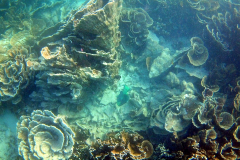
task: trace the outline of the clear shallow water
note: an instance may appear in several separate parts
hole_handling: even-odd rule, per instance
[[[216,0],[208,1],[203,0],[195,1],[188,0],[176,1],[149,0],[123,1],[53,1],[49,0],[41,1],[24,1],[4,1],[0,3],[0,14],[1,18],[0,77],[1,113],[0,117],[1,133],[1,146],[0,159],[28,159],[32,154],[38,159],[142,159],[146,158],[155,159],[196,159],[202,158],[235,159],[239,158],[239,141],[239,72],[239,5],[237,1]],[[114,148],[120,140],[123,149],[117,153]],[[107,141],[110,137],[115,140],[111,144]],[[134,145],[140,154],[135,154],[133,147]],[[149,144],[146,152],[143,146]],[[99,138],[98,145],[93,145]],[[101,147],[107,143],[107,148]]]

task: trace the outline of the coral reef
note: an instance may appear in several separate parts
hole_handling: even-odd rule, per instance
[[[187,138],[181,139],[180,137],[176,136],[170,140],[172,144],[168,144],[164,147],[169,147],[174,144],[174,149],[172,146],[171,149],[170,156],[175,158],[176,159],[225,159],[223,160],[235,159],[239,158],[238,136],[238,130],[239,126],[235,124],[235,126],[226,132],[216,127],[208,129],[203,129],[196,134]],[[227,137],[226,133],[228,133]]]
[[[119,20],[121,8],[121,0],[114,1],[114,2],[110,1],[106,1],[99,0],[95,1],[91,0],[86,6],[85,8],[75,13],[74,17],[72,19],[73,24],[76,37],[79,37],[74,40],[78,42],[76,43],[81,43],[82,48],[88,52],[94,53],[98,50],[103,50],[106,52],[111,52],[112,57],[116,56],[116,47],[118,46],[121,39],[120,37],[121,33],[119,32],[118,27]]]
[[[27,65],[26,59],[29,55],[28,51],[26,48],[22,47],[23,48],[8,50],[9,54],[9,56],[8,61],[3,61],[5,62],[0,63],[0,72],[1,78],[0,87],[1,101],[5,101],[12,100],[12,103],[17,104],[20,100],[21,102],[21,97],[20,92],[28,86],[29,82],[33,75],[32,76],[32,72],[30,69]]]
[[[18,146],[11,139],[8,146],[15,145],[18,149],[19,159],[67,159],[71,160],[86,159],[219,159],[240,159],[240,143],[240,102],[239,41],[239,3],[235,0],[179,0],[90,0],[82,1],[54,0],[11,1],[2,0],[0,4],[0,73],[0,111],[3,112],[7,108],[16,114],[20,118],[17,125]],[[1,133],[7,136],[8,132],[3,126]]]
[[[55,108],[62,104],[73,104],[77,105],[82,101],[81,99],[83,87],[82,86],[87,83],[88,75],[83,70],[79,69],[76,63],[73,59],[69,57],[64,46],[58,48],[56,52],[51,52],[48,47],[43,48],[41,52],[42,57],[40,59],[40,63],[36,63],[31,66],[37,71],[41,71],[36,76],[36,80],[35,85],[36,83],[37,90],[33,92],[30,96],[33,101],[41,102],[41,107]]]
[[[214,7],[216,11],[217,12],[213,12],[209,13],[210,12],[202,13],[198,13],[197,15],[199,22],[205,24],[207,30],[209,34],[217,44],[221,46],[222,50],[227,52],[236,50],[240,47],[236,44],[240,41],[239,40],[235,35],[239,35],[239,26],[238,22],[239,18],[239,12],[238,5],[233,3],[234,2],[226,1],[220,6],[219,6],[218,2],[213,2],[219,7]],[[224,8],[223,5],[229,5],[229,4],[234,6],[229,8],[231,9]],[[220,9],[217,8],[221,7],[220,8]]]
[[[45,110],[43,111],[37,110],[32,112],[31,116],[22,116],[17,124],[18,137],[19,141],[19,154],[25,159],[66,159],[71,156],[73,151],[74,139],[73,139],[75,134],[73,132],[62,118],[55,116],[51,111]]]
[[[201,83],[202,86],[211,90],[214,92],[218,92],[217,91],[222,89],[224,90],[227,88],[229,88],[229,84],[233,85],[234,87],[236,84],[237,83],[233,83],[232,80],[236,80],[238,76],[238,72],[234,64],[229,64],[225,66],[216,66],[213,68],[212,69],[210,73],[202,78]],[[234,88],[233,89],[234,91]],[[237,88],[236,89],[237,91]]]
[[[92,145],[90,149],[90,151],[93,157],[96,158],[106,159],[107,158],[114,157],[114,159],[139,159],[150,158],[153,153],[153,147],[151,143],[147,140],[144,140],[142,136],[137,133],[130,133],[123,131],[119,133],[115,133],[113,132],[108,134],[108,139],[103,141],[99,139],[94,143]]]
[[[191,41],[191,43],[192,49],[189,50],[187,55],[191,64],[195,66],[199,66],[204,64],[208,58],[208,51],[206,47],[204,46],[203,42],[200,38],[196,37],[192,37],[190,41]]]
[[[118,24],[121,8],[121,0],[112,2],[113,1],[105,2],[101,0],[95,1],[89,1],[85,7],[74,11],[70,18],[65,24],[61,24],[61,29],[57,30],[58,27],[50,29],[55,31],[52,35],[48,36],[47,30],[42,33],[42,39],[38,41],[38,47],[43,47],[41,51],[41,57],[36,63],[36,60],[29,64],[34,71],[40,71],[36,76],[36,82],[37,90],[34,90],[30,97],[35,101],[41,102],[41,107],[48,107],[52,108],[58,106],[52,104],[63,104],[67,105],[69,104],[73,107],[78,105],[83,102],[83,98],[85,86],[93,81],[100,81],[103,79],[108,80],[118,75],[118,70],[121,64],[117,50],[121,38],[118,28]],[[64,43],[64,46],[58,43],[61,38]]]
[[[170,99],[164,104],[157,109],[153,111],[151,118],[150,126],[151,126],[156,134],[168,134],[172,132],[180,132],[187,128],[190,123],[191,123],[192,119],[195,115],[195,114],[201,106],[199,102],[197,100],[195,96],[186,94],[182,97],[174,97]]]
[[[203,104],[198,107],[195,113],[191,115],[193,127],[194,132],[188,133],[187,138],[185,136],[181,136],[181,132],[174,131],[172,136],[170,136],[170,139],[165,141],[164,147],[168,149],[165,157],[177,159],[235,159],[239,158],[239,121],[237,108],[235,109],[233,105],[233,98],[227,99],[227,96],[223,94],[218,91],[213,92],[210,88],[205,88],[203,92]],[[158,115],[163,116],[164,114],[159,112]],[[182,123],[178,122],[179,126]]]
[[[133,8],[131,9],[124,9],[122,12],[122,14],[120,20],[120,26],[123,38],[122,39],[122,43],[124,46],[124,48],[128,48],[133,51],[134,54],[139,55],[140,55],[141,51],[138,49],[139,47],[143,49],[144,46],[146,46],[146,44],[149,32],[148,28],[153,24],[153,21],[146,11],[141,8]]]
[[[218,10],[220,7],[220,5],[218,1],[214,0],[206,1],[208,0],[187,0],[187,1],[190,5],[193,8],[198,11],[207,12]]]

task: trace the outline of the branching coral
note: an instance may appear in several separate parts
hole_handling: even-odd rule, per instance
[[[70,157],[72,153],[73,149],[74,139],[73,139],[75,134],[73,132],[65,122],[62,118],[55,116],[51,111],[45,110],[43,111],[37,110],[32,112],[31,116],[22,116],[17,124],[18,137],[19,141],[19,154],[25,159],[33,160],[38,159],[66,159]]]

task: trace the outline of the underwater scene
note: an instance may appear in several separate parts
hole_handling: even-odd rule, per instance
[[[233,160],[240,159],[240,0],[0,0],[0,7],[0,160],[151,160]]]

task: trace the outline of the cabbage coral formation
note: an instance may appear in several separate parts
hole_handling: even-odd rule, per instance
[[[126,9],[122,11],[122,14],[120,20],[120,24],[121,28],[124,28],[124,30],[122,29],[123,40],[123,44],[129,47],[130,44],[133,47],[141,47],[145,45],[149,32],[148,28],[153,24],[153,21],[146,11],[141,8],[136,8],[134,9]]]
[[[19,141],[19,154],[25,159],[33,160],[40,159],[66,159],[70,157],[72,153],[73,149],[74,139],[73,139],[75,135],[62,118],[55,116],[51,111],[45,110],[43,111],[37,110],[32,112],[31,116],[22,116],[17,124],[18,137]]]
[[[189,133],[187,138],[183,138],[178,131],[173,132],[174,137],[171,137],[171,143],[166,143],[166,147],[167,147],[171,150],[170,157],[174,157],[176,159],[213,159],[234,160],[240,158],[239,135],[239,111],[237,107],[233,106],[233,103],[235,103],[236,99],[230,98],[230,102],[226,103],[227,99],[227,96],[217,91],[214,92],[206,87],[203,93],[203,103],[197,110],[192,118],[192,124],[196,127],[194,131]],[[233,92],[238,96],[238,77],[236,87],[234,87]],[[158,121],[160,116],[157,115],[154,117],[158,117]],[[164,117],[163,113],[159,114]],[[178,122],[179,126],[182,123]],[[167,112],[163,110],[162,112]],[[227,111],[230,110],[230,112]]]
[[[193,8],[199,11],[213,11],[217,10],[220,6],[218,1],[214,0],[187,0],[187,1],[190,5]]]
[[[187,138],[182,139],[176,136],[171,140],[172,144],[173,142],[174,148],[170,148],[172,149],[172,156],[176,158],[177,159],[214,159],[233,160],[237,159],[240,157],[239,138],[239,122],[236,121],[234,125],[230,128],[227,129],[227,131],[221,129],[215,126],[208,129],[201,129],[197,134],[190,136]],[[217,121],[213,122],[214,123]]]
[[[41,52],[42,58],[40,63],[36,63],[32,66],[34,70],[38,70],[43,72],[39,72],[36,76],[36,81],[37,91],[34,91],[30,96],[33,101],[41,102],[41,106],[50,108],[57,107],[56,104],[69,104],[73,105],[73,104],[77,105],[81,102],[82,90],[83,89],[82,85],[86,83],[87,75],[82,70],[78,69],[76,62],[71,58],[70,58],[66,52],[66,48],[64,46],[58,48],[56,52],[51,52],[48,47],[44,47]]]
[[[152,115],[151,117],[151,121],[150,125],[153,129],[156,134],[168,134],[172,132],[180,132],[187,128],[187,127],[191,122],[195,114],[201,106],[196,99],[197,98],[193,95],[185,95],[182,97],[175,97],[170,99],[164,104],[159,107],[159,109],[154,110]]]
[[[225,0],[225,3],[223,2],[224,5],[231,5],[234,7],[231,7],[227,10],[221,10],[221,12],[216,10],[216,12],[208,12],[196,14],[200,23],[206,24],[206,28],[208,32],[208,33],[213,39],[221,47],[223,51],[233,51],[239,49],[239,44],[238,46],[239,41],[238,36],[235,36],[239,34],[239,7],[238,9],[239,4],[235,3],[230,0]],[[217,1],[216,4],[218,3]]]
[[[141,159],[150,158],[153,153],[153,147],[151,143],[147,140],[144,140],[142,136],[137,133],[131,133],[133,134],[123,131],[120,134],[116,133],[109,133],[109,135],[111,135],[108,140],[102,141],[100,139],[93,144],[90,149],[90,151],[94,158],[101,159],[113,158],[117,160],[118,159]]]
[[[191,64],[195,66],[199,66],[204,64],[208,58],[208,51],[206,47],[204,46],[203,42],[200,38],[196,37],[192,37],[190,41],[191,41],[191,43],[192,49],[189,50],[187,55]]]
[[[0,84],[0,89],[1,101],[5,101],[10,100],[15,104],[21,101],[20,91],[28,86],[28,84],[32,75],[32,71],[30,69],[27,65],[25,60],[28,56],[28,51],[27,49],[22,47],[23,48],[16,49],[12,49],[8,51],[10,57],[8,61],[0,64],[0,73],[1,77]]]

